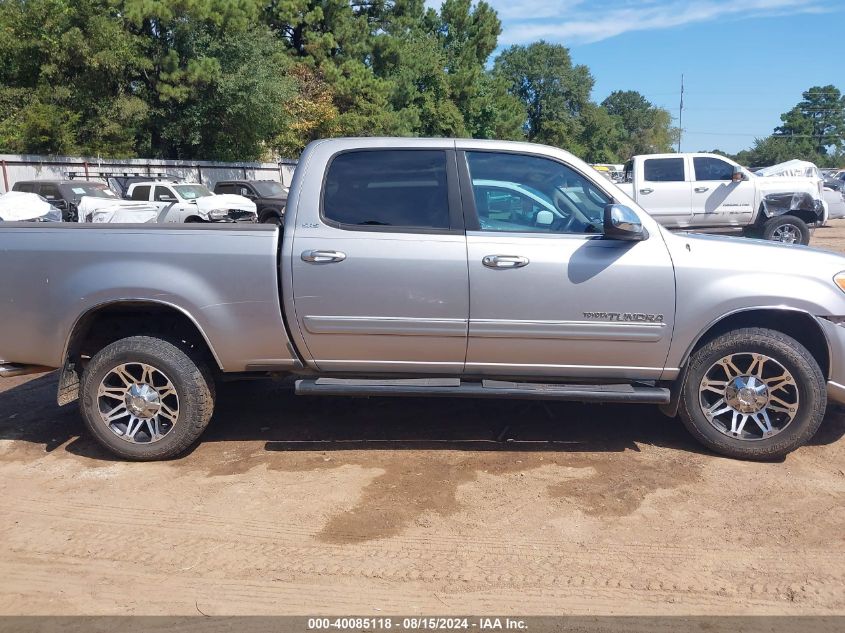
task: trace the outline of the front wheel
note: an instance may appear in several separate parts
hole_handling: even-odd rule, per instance
[[[93,356],[82,374],[80,406],[86,426],[94,438],[112,453],[123,458],[140,461],[164,460],[178,456],[195,443],[210,421],[214,404],[214,387],[210,373],[201,360],[193,357],[169,341],[146,336],[135,336],[115,341]]]
[[[791,215],[783,215],[768,219],[763,226],[762,235],[763,239],[788,244],[795,244],[808,245],[810,241],[811,231],[805,222],[799,218]]]
[[[825,379],[816,361],[802,345],[792,338],[776,331],[758,328],[745,328],[729,332],[706,344],[692,356],[682,392],[680,415],[686,427],[695,438],[713,450],[731,457],[755,460],[773,459],[781,457],[807,442],[816,432],[823,418],[826,405]]]
[[[261,223],[265,224],[269,224],[277,226],[284,226],[284,218],[276,213],[269,213],[261,218]]]

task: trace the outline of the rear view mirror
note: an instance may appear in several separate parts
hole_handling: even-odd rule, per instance
[[[742,182],[745,178],[744,174],[742,170],[739,166],[734,166],[732,177],[732,182]]]
[[[606,238],[629,241],[640,241],[647,238],[647,234],[636,212],[624,205],[618,204],[608,204],[604,210],[604,234]]]

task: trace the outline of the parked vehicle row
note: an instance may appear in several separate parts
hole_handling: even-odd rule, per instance
[[[749,236],[791,244],[809,244],[811,227],[823,224],[826,219],[827,208],[820,179],[789,176],[759,177],[726,157],[705,153],[636,155],[628,165],[630,182],[619,186],[664,226],[675,229],[709,230],[719,228],[731,228],[742,231]]]
[[[109,183],[77,179],[20,181],[14,184],[13,191],[34,194],[59,209],[65,222],[101,223],[192,222],[262,222],[281,225],[286,202],[286,191],[278,182],[254,180],[221,181],[216,184],[214,193],[204,185],[161,176],[152,179],[148,176],[128,174],[102,174],[103,180]],[[18,211],[13,217],[21,217]]]
[[[845,258],[832,253],[777,244],[667,231],[619,187],[564,150],[532,144],[476,140],[371,138],[316,141],[307,147],[295,172],[283,231],[268,225],[152,225],[140,228],[115,225],[15,224],[0,227],[2,301],[0,307],[0,377],[60,367],[59,403],[78,400],[87,429],[102,445],[123,458],[149,460],[176,457],[198,440],[213,414],[216,381],[221,377],[294,376],[299,395],[510,398],[658,404],[668,416],[679,416],[692,435],[713,450],[738,458],[777,458],[808,441],[820,426],[828,400],[845,403]],[[652,176],[656,169],[686,172],[686,157],[680,165],[640,165]],[[762,183],[750,178],[756,197],[771,195]]]

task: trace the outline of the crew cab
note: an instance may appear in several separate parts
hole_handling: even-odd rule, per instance
[[[216,382],[224,377],[293,376],[298,394],[333,396],[411,396],[538,399],[657,405],[669,416],[679,416],[691,434],[714,451],[745,459],[777,459],[811,439],[821,423],[828,400],[845,403],[845,257],[823,251],[727,237],[668,232],[618,187],[564,150],[532,144],[477,140],[368,138],[315,141],[306,148],[294,175],[283,229],[266,225],[55,226],[17,223],[0,225],[4,265],[0,270],[0,377],[60,368],[58,402],[78,401],[88,431],[111,452],[128,459],[151,460],[176,457],[196,442],[213,415]]]
[[[808,244],[811,236],[810,227],[824,223],[826,216],[826,205],[824,201],[821,181],[800,177],[759,177],[727,158],[719,155],[702,153],[636,155],[626,168],[628,182],[619,186],[663,225],[669,228],[702,230],[732,228],[744,231],[746,235],[792,244]]]
[[[255,203],[241,195],[215,195],[204,185],[196,183],[176,182],[159,180],[144,182],[135,182],[129,185],[126,196],[129,200],[140,201],[148,201],[158,208],[160,212],[157,219],[157,223],[228,222],[256,222],[257,216]]]
[[[236,194],[252,200],[257,206],[258,222],[279,225],[283,224],[284,213],[287,200],[287,190],[278,182],[270,180],[229,180],[215,182],[214,189],[214,194]]]

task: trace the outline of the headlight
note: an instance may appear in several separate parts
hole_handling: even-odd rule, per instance
[[[221,220],[228,219],[229,213],[227,209],[215,209],[208,212],[209,219],[214,220]]]
[[[835,284],[845,293],[845,270],[835,275],[833,279]]]

